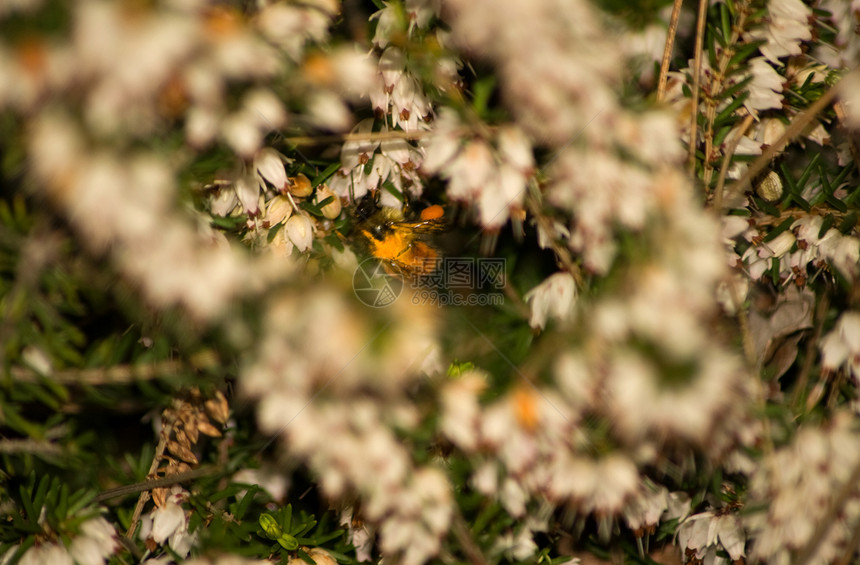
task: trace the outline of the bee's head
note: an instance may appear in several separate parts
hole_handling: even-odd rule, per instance
[[[360,221],[365,221],[372,217],[376,213],[380,210],[378,202],[378,193],[368,192],[360,201],[356,207],[355,212],[356,219]]]

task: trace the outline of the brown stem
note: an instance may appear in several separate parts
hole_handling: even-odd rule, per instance
[[[169,421],[163,421],[159,441],[156,447],[152,462],[147,477],[154,477],[173,430],[173,420]],[[128,530],[125,534],[127,538],[132,539],[144,507],[150,498],[150,490],[143,490],[138,500],[133,513]]]
[[[677,32],[678,22],[683,0],[674,0],[673,7],[662,58],[657,90],[657,100],[661,102],[664,98],[667,85],[668,74],[674,42]]]
[[[691,109],[690,137],[689,142],[689,167],[691,177],[695,177],[695,159],[698,118],[700,79],[702,64],[702,56],[705,24],[708,2],[707,0],[700,0],[697,23],[697,29],[695,43]],[[706,162],[709,155],[705,155]]]
[[[781,137],[772,145],[766,148],[758,158],[754,161],[741,179],[729,187],[729,195],[741,194],[746,188],[754,177],[760,173],[769,163],[774,156],[778,153],[813,120],[822,111],[833,101],[838,88],[834,86],[827,91],[814,103],[802,113],[797,116],[786,129]]]

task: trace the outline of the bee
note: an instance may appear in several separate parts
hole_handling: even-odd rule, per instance
[[[440,205],[432,205],[415,214],[407,204],[403,210],[378,205],[378,195],[367,194],[359,203],[355,211],[356,224],[353,232],[358,238],[368,254],[399,270],[404,275],[414,278],[432,274],[436,269],[441,255],[439,251],[429,240],[431,235],[445,231],[444,210]]]

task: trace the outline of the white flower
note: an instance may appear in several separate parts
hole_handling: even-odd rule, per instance
[[[308,102],[307,111],[308,117],[313,123],[319,127],[335,131],[346,131],[351,127],[353,118],[352,114],[343,99],[335,93],[327,91],[317,91],[314,95]]]
[[[821,343],[822,363],[826,369],[834,370],[841,366],[846,360],[850,361],[856,376],[860,377],[860,336],[860,313],[851,311],[843,314],[832,331],[823,338]]]
[[[769,16],[765,24],[762,28],[754,30],[749,34],[755,39],[766,39],[766,44],[759,49],[767,59],[776,64],[782,63],[778,60],[782,57],[801,54],[800,42],[810,40],[812,36],[809,22],[812,12],[801,0],[769,0],[767,7]]]
[[[78,565],[102,565],[109,556],[118,548],[117,533],[112,525],[102,517],[96,517],[85,522],[81,525],[79,534],[71,542],[70,553]]]
[[[729,553],[732,560],[737,560],[744,556],[745,536],[739,519],[731,513],[719,514],[709,511],[691,516],[683,520],[678,531],[678,539],[681,547],[696,550],[696,555],[700,560],[705,556],[706,550],[718,544]]]
[[[770,241],[762,244],[758,251],[758,255],[763,258],[774,257],[781,257],[791,250],[797,240],[791,231],[786,230]]]
[[[282,192],[286,187],[288,182],[286,173],[280,153],[268,147],[265,147],[258,151],[254,157],[254,167],[261,177],[267,181],[277,190]]]
[[[245,211],[253,217],[259,213],[259,205],[260,189],[258,183],[250,178],[243,176],[236,180],[234,185],[236,194]]]
[[[852,277],[856,274],[860,260],[860,240],[853,236],[844,235],[835,228],[830,228],[818,242],[821,253],[835,267],[844,275],[848,277]]]
[[[160,545],[179,532],[184,532],[187,528],[185,512],[181,505],[182,499],[188,494],[180,487],[173,487],[172,494],[168,497],[163,506],[155,508],[148,514],[141,518],[140,537],[145,540],[150,538]]]
[[[18,565],[44,565],[48,564],[55,565],[73,565],[73,561],[72,557],[64,546],[52,543],[47,544],[32,546],[21,558]]]
[[[304,252],[311,248],[313,240],[313,225],[310,219],[303,214],[295,214],[290,217],[285,226],[286,234],[290,241],[295,245],[299,252]]]
[[[782,85],[784,80],[764,57],[750,59],[749,64],[750,73],[753,78],[748,87],[749,96],[743,104],[752,112],[775,108],[782,108]]]
[[[548,317],[560,320],[568,320],[572,314],[577,293],[575,281],[570,273],[560,272],[552,275],[536,287],[528,292],[524,297],[531,307],[531,313],[529,324],[532,328],[541,329],[545,327]]]

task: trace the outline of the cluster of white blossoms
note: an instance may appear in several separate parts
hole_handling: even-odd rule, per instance
[[[120,270],[139,288],[150,303],[161,308],[181,306],[202,322],[217,318],[236,297],[261,286],[271,268],[258,269],[201,220],[196,225],[174,208],[176,172],[183,158],[169,163],[158,154],[135,146],[132,140],[160,134],[175,120],[184,119],[186,140],[196,149],[220,140],[241,156],[252,156],[267,133],[284,125],[286,117],[282,102],[261,84],[280,70],[278,51],[251,29],[239,14],[198,2],[179,2],[160,9],[143,8],[131,10],[115,3],[90,0],[71,7],[69,37],[34,38],[24,47],[0,43],[0,107],[20,112],[27,120],[25,145],[34,189],[62,210],[91,252],[108,252]],[[237,107],[228,108],[225,95],[229,85],[247,85]],[[320,13],[319,8],[303,4],[302,11]]]
[[[774,270],[778,271],[780,283],[784,284],[793,281],[799,286],[804,286],[809,276],[808,267],[820,270],[829,265],[835,268],[846,278],[853,280],[857,277],[860,263],[860,239],[852,235],[847,235],[832,227],[824,230],[824,218],[817,215],[804,215],[792,223],[789,229],[765,238],[766,233],[750,227],[746,218],[726,217],[726,235],[731,238],[740,236],[751,244],[741,256],[733,255],[729,260],[735,265],[745,264],[750,279],[756,281]]]
[[[368,135],[368,139],[345,142],[341,149],[341,167],[330,180],[330,185],[335,194],[341,198],[358,201],[369,191],[377,191],[386,181],[400,192],[416,197],[422,193],[424,181],[419,177],[418,170],[423,160],[423,155],[420,148],[402,138],[395,138],[380,140],[370,139],[376,120],[369,118],[358,123],[351,133],[359,135]],[[401,203],[393,194],[386,190],[380,192],[380,206],[400,207]],[[379,133],[391,131],[384,124]]]
[[[85,140],[85,135],[69,116],[51,112],[33,119],[28,147],[31,160],[31,173],[43,194],[64,211],[88,248],[95,253],[109,253],[121,272],[139,286],[147,300],[161,308],[180,306],[198,320],[207,321],[218,317],[234,298],[261,286],[269,269],[256,268],[245,256],[232,249],[220,234],[201,222],[197,227],[176,211],[173,205],[176,189],[173,170],[153,153],[140,151],[121,154],[106,148],[91,148]]]
[[[120,546],[117,540],[118,534],[114,527],[104,518],[99,516],[83,521],[78,528],[78,534],[71,539],[70,543],[57,542],[37,543],[28,549],[20,556],[19,565],[43,565],[48,563],[59,565],[104,565]],[[0,555],[0,563],[6,564],[16,552],[20,551],[20,546],[16,544]]]
[[[359,122],[351,131],[358,139],[344,143],[341,149],[341,166],[330,182],[333,191],[342,198],[357,201],[369,191],[376,191],[388,182],[399,192],[415,198],[423,193],[424,181],[418,172],[424,159],[424,151],[421,146],[399,136],[396,132],[412,133],[429,131],[436,128],[432,125],[434,110],[424,92],[424,86],[412,69],[410,60],[404,48],[393,43],[391,38],[405,35],[410,37],[418,33],[432,33],[441,51],[446,41],[445,35],[440,29],[425,30],[431,19],[436,16],[437,8],[432,2],[408,1],[403,5],[388,3],[370,18],[378,23],[372,43],[380,53],[372,84],[362,93],[368,98],[375,116]],[[443,89],[452,87],[457,80],[457,61],[451,56],[441,56],[434,68],[434,84]],[[381,191],[380,205],[399,208],[402,202],[387,190]],[[381,139],[376,135],[393,134]]]
[[[822,354],[822,366],[827,371],[835,371],[845,366],[856,381],[860,384],[860,313],[853,311],[848,311],[841,315],[833,330],[821,340],[820,347]]]
[[[439,468],[415,465],[408,449],[398,441],[393,429],[414,429],[420,417],[416,407],[405,398],[405,390],[429,374],[439,373],[433,308],[416,307],[401,299],[385,311],[386,317],[375,330],[355,300],[344,296],[343,289],[317,288],[282,295],[272,301],[262,329],[264,337],[249,357],[249,364],[242,369],[241,392],[259,400],[258,417],[260,428],[280,440],[291,455],[306,463],[317,476],[323,492],[334,500],[361,496],[361,518],[369,527],[352,533],[357,545],[363,536],[378,534],[379,546],[385,555],[399,556],[399,563],[419,564],[437,553],[450,524],[452,501],[449,484]]]
[[[807,563],[829,563],[853,550],[851,535],[860,523],[860,495],[856,487],[860,473],[860,438],[853,413],[841,412],[823,427],[808,426],[800,429],[790,444],[763,460],[751,480],[747,505],[752,510],[745,519],[747,529],[753,539],[750,554],[750,558],[775,563],[787,563],[793,556]],[[762,503],[767,503],[767,510],[758,509]]]
[[[727,508],[722,511],[716,511],[710,510],[685,517],[680,524],[677,534],[679,546],[689,553],[689,557],[695,557],[697,563],[722,563],[722,558],[717,556],[717,551],[721,550],[728,554],[730,559],[735,562],[745,556],[745,534],[742,523],[738,515]]]
[[[521,129],[513,125],[502,126],[488,141],[477,137],[464,139],[465,128],[454,111],[442,111],[434,124],[434,134],[426,144],[426,157],[422,165],[422,171],[429,174],[436,174],[448,181],[447,194],[452,201],[469,203],[477,207],[479,224],[488,229],[498,229],[505,225],[511,216],[517,216],[522,211],[528,182],[534,171],[534,160],[530,141]]]

